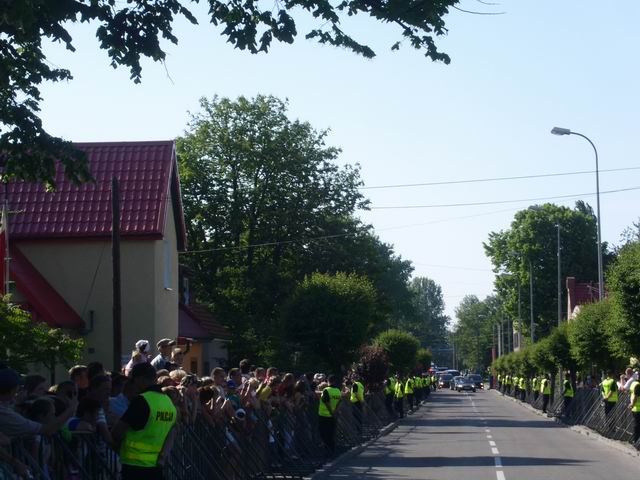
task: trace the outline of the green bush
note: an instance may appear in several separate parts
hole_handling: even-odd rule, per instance
[[[417,351],[416,358],[417,364],[417,368],[423,372],[428,370],[431,366],[432,358],[432,352],[427,349],[421,348]]]
[[[376,293],[372,285],[366,278],[353,274],[338,273],[334,275],[314,273],[299,284],[283,308],[282,323],[285,340],[298,353],[294,356],[296,369],[304,370],[321,368],[333,372],[338,372],[344,369],[354,361],[360,348],[366,340],[369,326],[375,312]]]
[[[417,360],[417,355],[420,344],[417,338],[411,334],[397,329],[391,329],[379,334],[374,341],[374,345],[381,347],[387,354],[389,359],[390,367],[397,372],[406,373],[411,371],[415,368]]]
[[[615,262],[609,270],[607,275],[608,285],[613,310],[610,324],[611,345],[614,355],[621,357],[640,356],[640,242],[626,244],[621,250]]]

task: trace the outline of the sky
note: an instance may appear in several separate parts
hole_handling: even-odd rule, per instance
[[[587,135],[597,145],[602,170],[640,166],[638,155],[640,96],[639,30],[640,2],[629,0],[606,2],[591,0],[505,0],[494,6],[466,0],[459,6],[481,12],[506,12],[502,15],[475,15],[454,11],[445,18],[449,32],[436,43],[452,58],[451,64],[434,63],[406,45],[397,53],[388,48],[401,37],[398,29],[366,19],[351,19],[342,27],[373,48],[378,55],[370,61],[347,51],[305,40],[303,34],[313,23],[300,17],[298,40],[292,45],[275,45],[268,54],[253,55],[234,49],[207,20],[203,6],[193,8],[201,23],[195,27],[182,20],[174,25],[179,45],[167,45],[167,65],[144,61],[142,84],[133,84],[126,69],[113,69],[95,39],[95,24],[69,26],[77,51],[72,54],[56,44],[45,48],[50,63],[72,70],[73,81],[43,86],[42,119],[49,132],[73,141],[170,140],[182,134],[201,97],[270,94],[289,99],[291,117],[307,121],[319,129],[331,129],[327,143],[342,148],[339,163],[358,164],[366,187],[594,170],[594,151],[586,141],[576,136],[553,137],[549,131],[556,125]],[[493,292],[493,272],[482,247],[490,232],[508,228],[515,212],[537,202],[528,201],[478,206],[383,209],[377,207],[493,202],[589,193],[595,192],[595,175],[580,175],[522,180],[362,190],[371,201],[372,210],[359,213],[398,254],[414,263],[414,276],[429,276],[442,286],[448,314],[454,317],[455,307],[467,293],[483,297]],[[640,189],[601,195],[602,240],[617,244],[622,231],[640,217]],[[601,191],[640,187],[640,169],[600,173]],[[553,200],[557,204],[572,206],[577,198]],[[580,197],[595,206],[595,196]]]

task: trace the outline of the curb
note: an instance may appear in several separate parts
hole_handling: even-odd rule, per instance
[[[370,446],[381,438],[389,434],[396,429],[407,416],[402,419],[398,419],[381,429],[379,433],[373,438],[365,443],[352,448],[332,461],[323,465],[310,476],[304,477],[304,480],[324,480],[331,474],[340,467],[341,464],[353,458],[361,453]],[[426,408],[428,404],[422,406],[422,408]]]
[[[496,390],[492,389],[497,396],[510,400],[515,403],[519,404],[530,411],[543,418],[552,419],[558,424],[574,432],[607,445],[621,452],[633,457],[640,457],[640,451],[633,447],[619,441],[610,439],[587,427],[582,425],[567,425],[559,417],[550,417],[528,404],[522,402],[512,397],[504,395],[504,396]]]

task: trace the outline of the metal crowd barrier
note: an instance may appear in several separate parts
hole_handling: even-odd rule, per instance
[[[626,392],[619,392],[618,400],[609,412],[605,414],[605,404],[599,388],[579,388],[575,389],[573,398],[565,410],[564,400],[561,385],[555,384],[552,389],[552,393],[547,410],[548,415],[558,418],[568,425],[583,425],[608,438],[628,443],[632,439],[634,424],[633,416],[629,408],[630,394]],[[535,393],[528,387],[524,401],[540,411],[543,407],[543,396]],[[516,398],[514,390],[511,388],[511,396]],[[640,449],[640,441],[634,445]]]
[[[244,420],[226,419],[213,424],[207,418],[199,417],[193,425],[179,424],[164,465],[166,480],[242,480],[265,479],[301,479],[311,474],[330,459],[331,455],[321,441],[318,425],[318,400],[314,398],[304,407],[291,409],[282,405],[274,408],[268,413],[263,409],[249,413]],[[120,464],[118,454],[107,446],[95,433],[73,433],[64,437],[60,434],[50,437],[14,440],[11,450],[12,456],[28,466],[32,478],[36,480],[120,480]],[[364,408],[358,409],[346,399],[339,404],[336,414],[336,449],[333,455],[338,455],[377,436],[383,428],[396,418],[394,412],[390,411],[382,393],[366,394]],[[12,468],[0,461],[0,480],[14,480],[18,478]]]

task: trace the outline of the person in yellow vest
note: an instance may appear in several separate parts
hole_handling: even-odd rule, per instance
[[[340,388],[340,380],[338,376],[331,374],[328,378],[329,386],[324,388],[320,396],[318,411],[318,423],[319,433],[322,440],[330,455],[335,453],[336,412],[338,406],[342,399],[342,394]]]
[[[404,389],[402,376],[398,375],[397,374],[396,378],[394,395],[396,412],[397,412],[400,418],[404,418]]]
[[[389,376],[384,385],[385,403],[386,408],[390,416],[393,417],[394,415],[394,400],[395,386],[396,382],[394,376]]]
[[[531,384],[533,395],[534,402],[538,399],[539,393],[539,380],[537,376],[534,376],[532,380],[531,379]]]
[[[549,403],[551,392],[551,387],[548,373],[542,378],[540,388],[540,392],[543,396],[543,405],[542,412],[547,414],[547,408]]]
[[[425,375],[424,375],[425,391],[425,401],[428,397],[430,393],[431,387],[430,375],[428,374],[427,374]]]
[[[358,377],[355,380],[351,381],[350,392],[350,403],[352,404],[353,410],[354,420],[358,434],[361,436],[363,419],[365,398],[364,397],[364,386]]]
[[[605,415],[609,416],[608,415],[618,402],[618,388],[617,383],[615,379],[613,370],[608,370],[606,379],[602,381],[601,386],[601,391],[604,402]]]
[[[563,382],[563,402],[564,400],[563,409],[563,415],[568,415],[568,410],[573,399],[574,395],[574,389],[571,381],[570,372],[565,372],[565,379]]]
[[[519,398],[519,392],[520,394],[519,385],[519,378],[518,376],[514,376],[513,381],[513,390],[514,396],[515,398]]]
[[[633,435],[631,441],[636,447],[640,438],[640,381],[636,380],[631,383],[629,390],[631,395],[629,407],[632,412],[634,420],[634,428]]]
[[[115,445],[119,445],[120,460],[122,464],[122,480],[161,480],[163,476],[162,464],[172,442],[172,438],[177,418],[177,411],[170,397],[162,392],[161,387],[156,384],[156,370],[150,363],[141,363],[133,366],[129,375],[134,388],[139,394],[131,400],[130,405],[113,429],[112,436]]]
[[[432,374],[431,377],[431,386],[433,391],[437,391],[437,378],[435,374]]]
[[[409,410],[409,414],[413,412],[414,404],[414,381],[411,375],[408,375],[404,387],[404,394],[406,395]]]
[[[526,380],[524,376],[521,376],[519,380],[520,386],[519,384],[520,390],[520,399],[522,402],[526,402],[527,384]]]
[[[423,389],[422,380],[421,376],[415,374],[414,378],[415,392],[414,390],[415,401],[416,407],[419,408],[423,399]]]

